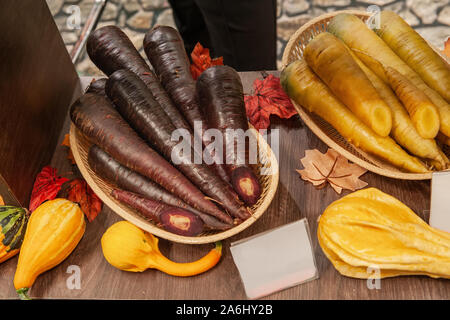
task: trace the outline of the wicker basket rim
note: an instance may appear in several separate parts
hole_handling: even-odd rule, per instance
[[[334,149],[349,160],[374,173],[391,178],[407,180],[427,180],[432,178],[432,172],[426,173],[409,173],[383,168],[373,164],[357,156],[331,139],[313,120],[307,111],[301,106],[291,99],[300,116],[305,123],[317,137],[330,147]],[[360,18],[363,17],[368,18],[374,13],[371,13],[359,10],[340,10],[321,15],[310,20],[296,30],[290,38],[284,50],[282,58],[282,70],[290,63],[289,59],[291,54],[298,44],[299,39],[303,34],[312,30],[316,25],[321,24],[339,14],[344,13],[353,14]],[[449,64],[449,60],[438,50],[430,44],[434,51],[445,61]],[[349,143],[353,148],[361,154],[365,154],[360,149]],[[382,165],[383,165],[383,161],[376,161]]]
[[[266,188],[265,195],[258,207],[253,211],[252,216],[240,224],[228,230],[218,232],[214,234],[208,235],[192,237],[178,235],[159,228],[150,221],[135,213],[134,210],[120,206],[117,201],[113,197],[106,193],[96,180],[103,181],[100,177],[95,177],[88,171],[89,165],[82,157],[80,151],[81,146],[78,137],[81,133],[71,122],[70,131],[70,144],[73,155],[83,177],[91,188],[110,209],[124,219],[132,223],[138,227],[158,237],[178,243],[191,244],[202,244],[211,243],[225,239],[235,235],[241,232],[258,220],[267,209],[272,201],[276,193],[279,179],[279,171],[278,162],[274,153],[263,137],[255,130],[251,131],[257,135],[258,146],[264,151],[267,156],[267,161],[266,163],[270,165],[272,172],[269,182],[266,186],[263,186],[263,195]]]

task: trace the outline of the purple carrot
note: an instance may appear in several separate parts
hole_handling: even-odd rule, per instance
[[[229,229],[232,225],[224,223],[212,216],[199,211],[193,208],[178,198],[147,178],[137,173],[122,165],[96,145],[92,145],[88,154],[88,163],[95,173],[108,182],[117,186],[121,189],[135,193],[151,200],[160,201],[169,205],[180,207],[192,212],[200,217],[203,221],[206,227],[213,230],[224,230]]]
[[[132,71],[140,77],[151,91],[157,101],[163,106],[166,113],[177,128],[191,129],[181,113],[175,106],[161,85],[154,73],[136,49],[127,35],[116,26],[111,25],[97,29],[89,36],[86,46],[88,55],[94,64],[108,76],[117,70],[124,69]]]
[[[232,224],[232,219],[226,214],[217,208],[214,203],[207,199],[190,181],[155,151],[149,147],[125,121],[113,107],[108,99],[104,96],[91,93],[87,93],[82,96],[71,106],[70,115],[72,121],[85,136],[112,156],[121,164],[149,178],[200,211],[210,214],[228,223]]]
[[[106,95],[105,91],[105,87],[107,79],[108,78],[102,78],[98,79],[93,79],[90,83],[86,90],[86,93],[93,93],[102,95]]]
[[[176,129],[162,109],[162,108],[147,89],[142,80],[137,77],[134,73],[126,70],[120,70],[113,73],[108,80],[106,86],[106,92],[111,101],[115,104],[118,111],[138,133],[150,143],[163,155],[169,160],[175,163],[175,166],[187,177],[205,194],[219,203],[234,217],[244,220],[250,216],[248,211],[242,204],[237,195],[231,187],[211,170],[207,165],[195,163],[191,156],[195,151],[190,141],[186,141],[190,147],[191,155],[188,155],[187,152],[177,153],[175,148],[179,143],[171,139],[172,132]],[[178,158],[173,159],[174,155]]]
[[[203,232],[203,222],[197,215],[185,209],[168,205],[160,201],[157,201],[145,198],[138,195],[124,190],[114,189],[111,193],[112,196],[119,201],[135,209],[144,216],[157,222],[166,230],[179,235],[188,236],[195,236]]]
[[[195,95],[195,81],[192,77],[190,70],[190,63],[185,50],[182,38],[176,29],[168,26],[157,26],[146,33],[144,40],[144,50],[155,71],[172,100],[188,121],[197,136],[202,138],[203,143],[206,147],[210,142],[205,140],[204,132],[208,129]],[[224,180],[228,182],[231,181],[223,165],[216,161],[214,165],[217,174]],[[197,129],[200,128],[194,124],[201,124],[202,130]]]
[[[197,80],[196,89],[197,97],[203,109],[210,127],[218,129],[223,133],[223,149],[226,153],[225,155],[227,168],[234,188],[244,202],[249,205],[255,205],[261,194],[261,187],[255,174],[249,164],[249,149],[245,138],[238,139],[235,135],[235,130],[241,130],[245,132],[249,129],[246,115],[242,84],[238,73],[232,68],[228,66],[213,66],[204,71]],[[244,157],[238,154],[239,150],[245,150]]]

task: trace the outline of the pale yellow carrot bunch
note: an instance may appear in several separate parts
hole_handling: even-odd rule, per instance
[[[345,138],[356,146],[408,172],[421,173],[434,169],[444,170],[449,167],[449,160],[440,147],[440,144],[450,144],[450,71],[447,63],[405,22],[393,12],[382,11],[380,29],[374,31],[368,28],[362,20],[353,15],[344,13],[336,16],[330,21],[326,32],[321,33],[313,38],[305,48],[303,58],[289,65],[283,70],[281,79],[284,89],[292,99],[328,122]]]

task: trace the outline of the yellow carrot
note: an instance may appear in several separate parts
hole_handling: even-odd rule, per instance
[[[363,71],[381,96],[391,108],[393,119],[393,123],[391,132],[391,136],[402,146],[415,155],[433,161],[433,165],[439,170],[447,168],[449,161],[447,157],[437,145],[434,139],[426,139],[420,136],[413,124],[405,108],[398,99],[390,87],[365,65],[361,61],[352,51],[350,51],[353,57]]]
[[[376,72],[382,76],[383,80],[391,86],[407,110],[413,122],[415,127],[421,136],[426,139],[435,138],[440,129],[440,120],[438,110],[428,97],[410,81],[396,70],[388,66],[383,66],[379,61],[360,51],[355,49],[354,52],[363,59],[366,64]]]
[[[390,84],[405,107],[410,115],[411,119],[420,135],[424,138],[435,138],[438,132],[440,125],[440,121],[438,111],[434,105],[422,91],[421,91],[405,77],[391,67],[386,67],[386,74]]]
[[[385,68],[379,61],[360,50],[353,48],[351,49],[350,49],[354,55],[356,55],[358,59],[359,59],[373,72],[383,81],[388,84],[389,83],[389,79],[387,77]]]
[[[318,35],[308,43],[304,51],[304,58],[306,62],[339,99],[364,123],[381,136],[388,136],[392,127],[392,117],[390,109],[380,96],[364,73],[359,67],[347,50],[343,42],[328,32],[325,32]]]
[[[322,81],[317,77],[302,59],[292,63],[284,69],[281,75],[281,82],[284,89],[292,99],[306,108],[311,112],[315,113],[333,126],[344,138],[365,151],[381,158],[400,168],[410,172],[423,173],[428,171],[421,161],[407,153],[389,137],[381,137],[374,132],[362,122],[342,103],[338,99]]]
[[[420,90],[409,80],[395,69],[388,66],[383,66],[379,61],[359,50],[355,49],[352,51],[359,58],[384,81],[390,85],[404,105],[408,112],[416,128],[421,136],[427,139],[436,137],[437,134],[440,128],[440,118],[439,113],[436,107],[424,93]]]
[[[382,11],[380,15],[380,29],[375,30],[380,37],[406,64],[419,74],[426,84],[440,94],[446,101],[450,103],[450,70],[448,66],[444,61],[428,44],[424,39],[399,16],[395,13],[391,11]]]
[[[448,161],[447,160],[447,165],[444,167],[441,166],[441,162],[438,161],[433,159],[434,160],[430,160],[430,164],[434,169],[435,167],[438,171],[443,170],[445,170],[450,168],[450,165]],[[440,154],[443,159],[448,159],[448,158],[444,152],[443,152],[438,146]]]
[[[396,70],[411,81],[417,88],[427,95],[438,110],[440,118],[440,131],[450,138],[450,105],[434,90],[427,86],[420,76],[412,69],[399,57],[395,54],[387,44],[363,23],[360,19],[355,16],[350,14],[342,13],[334,17],[327,26],[327,30],[345,42],[349,48],[361,51],[366,54],[377,59],[384,67],[388,66]],[[378,74],[377,70],[372,69],[380,78],[384,75]]]

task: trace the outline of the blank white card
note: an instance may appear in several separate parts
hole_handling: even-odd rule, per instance
[[[450,172],[437,172],[433,173],[432,177],[431,190],[431,204],[430,217],[429,224],[433,227],[445,231],[450,232]]]
[[[239,241],[231,244],[231,252],[235,263],[239,271],[248,298],[253,299],[259,298],[270,294],[317,278],[318,274],[310,239],[308,224],[306,219],[303,219],[280,227]]]

